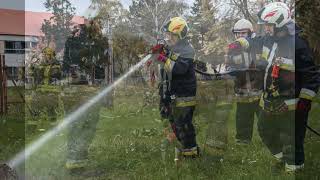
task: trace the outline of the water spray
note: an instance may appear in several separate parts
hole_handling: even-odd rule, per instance
[[[7,163],[11,168],[16,168],[40,148],[47,142],[59,133],[69,125],[74,122],[80,117],[92,106],[96,104],[100,100],[104,97],[114,88],[118,85],[129,76],[145,63],[153,56],[150,54],[145,57],[137,64],[130,68],[130,70],[125,74],[119,78],[112,84],[104,89],[85,103],[72,113],[63,119],[62,122],[36,140],[32,143],[26,146],[25,150],[24,150],[20,152]]]

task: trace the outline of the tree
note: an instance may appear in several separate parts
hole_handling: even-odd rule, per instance
[[[296,16],[296,20],[299,26],[303,29],[303,33],[302,34],[304,37],[309,43],[312,49],[314,50],[315,54],[315,60],[316,58],[318,64],[320,64],[320,41],[319,43],[318,39],[320,36],[320,22],[319,17],[318,19],[316,15],[320,10],[320,2],[318,1],[310,1],[296,0],[295,4],[296,4],[295,14]]]
[[[45,0],[47,1],[43,4],[47,10],[47,11],[52,12],[53,16],[48,20],[44,20],[44,22],[42,25],[41,29],[45,36],[46,41],[48,46],[51,41],[55,41],[55,48],[56,52],[60,52],[64,47],[66,39],[70,35],[71,31],[72,24],[72,20],[75,13],[75,9],[71,4],[69,0]]]
[[[255,0],[230,0],[230,2],[231,6],[235,7],[242,15],[243,17],[253,23],[255,23],[257,20],[252,14],[259,9],[256,8],[258,8],[259,2]]]
[[[106,63],[104,68],[105,74],[105,80],[108,85],[114,81],[114,66],[113,39],[113,27],[118,24],[120,24],[126,20],[127,10],[125,10],[119,0],[92,0],[92,3],[91,8],[96,10],[96,16],[100,18],[102,25],[104,29],[104,33],[108,36],[109,44],[109,49],[106,50],[107,58],[108,56],[107,61],[109,63]]]
[[[129,27],[125,24],[123,24],[115,27],[115,32],[113,35],[113,44],[114,54],[115,64],[117,68],[117,71],[122,74],[123,73],[128,70],[131,66],[135,64],[140,60],[140,56],[146,53],[147,51],[148,44],[147,43],[143,38],[136,35],[131,32]]]
[[[104,67],[108,63],[105,56],[104,52],[108,47],[108,40],[102,33],[102,27],[100,19],[96,18],[92,20],[91,20],[89,24],[89,25],[83,27],[82,38],[83,47],[80,51],[80,57],[81,61],[80,65],[85,71],[91,75],[91,80],[93,84],[95,77],[95,70],[96,66]]]
[[[192,8],[193,10],[191,11],[192,15],[190,18],[193,25],[191,29],[191,38],[192,42],[195,46],[196,50],[198,50],[198,58],[204,61],[216,61],[220,62],[221,61],[216,59],[223,59],[224,52],[224,48],[230,38],[232,38],[230,30],[233,24],[234,16],[234,10],[230,8],[231,9],[226,9],[228,13],[221,12],[218,7],[224,2],[217,0],[196,0]]]
[[[173,0],[132,0],[132,4],[129,8],[129,21],[133,31],[143,37],[150,42],[155,41],[160,35],[161,29],[167,21],[171,18],[175,16],[182,16],[187,8],[187,5],[183,1]]]
[[[69,36],[65,43],[64,54],[63,59],[64,57],[63,63],[64,69],[65,71],[69,69],[71,64],[80,65],[80,59],[79,48],[80,50],[83,46],[83,43],[85,39],[85,35],[84,37],[83,32],[84,25],[78,27],[74,27],[70,37]]]
[[[109,23],[113,24],[117,24],[120,23],[125,20],[126,17],[128,12],[126,9],[125,10],[119,0],[91,0],[92,4],[91,3],[91,8],[94,10],[96,10],[96,17],[98,17],[100,18],[103,25],[107,25],[106,24],[109,20]]]
[[[209,30],[209,28],[215,24],[216,20],[216,10],[211,1],[205,0],[196,0],[191,8],[192,9],[191,14],[190,20],[191,32],[190,31],[191,37],[191,41],[197,51],[203,48],[205,39],[205,35]]]
[[[91,80],[93,83],[95,79],[95,70],[97,66],[102,67],[107,63],[106,58],[104,52],[108,47],[108,40],[102,33],[102,27],[101,22],[99,18],[94,18],[86,25],[82,25],[79,29],[75,29],[73,34],[67,41],[64,54],[65,67],[69,67],[67,66],[73,64],[79,65],[80,69],[84,70],[88,74],[90,74]]]

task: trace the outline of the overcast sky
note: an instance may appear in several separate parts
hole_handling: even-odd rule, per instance
[[[30,11],[41,12],[45,12],[46,10],[44,7],[43,2],[44,4],[45,0],[0,0],[0,8],[13,9],[25,10]],[[84,15],[85,15],[86,11],[90,4],[91,0],[70,0],[70,1],[76,8],[76,14],[81,16]],[[131,4],[131,0],[120,0],[124,7],[127,8]],[[192,5],[193,1],[194,0],[184,0],[190,5]]]

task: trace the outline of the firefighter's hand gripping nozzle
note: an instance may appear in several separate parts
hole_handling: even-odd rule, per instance
[[[160,62],[165,62],[167,53],[165,41],[161,39],[157,40],[156,46],[155,44],[150,50],[150,54],[156,55],[156,58],[155,59]]]

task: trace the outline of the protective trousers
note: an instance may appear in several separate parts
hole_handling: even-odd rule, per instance
[[[237,102],[236,115],[236,139],[250,142],[252,138],[255,114],[260,115],[258,114],[259,108],[259,101],[254,101],[252,102]]]
[[[96,105],[97,106],[92,107],[82,116],[70,125],[68,136],[67,151],[67,157],[68,159],[77,160],[87,159],[88,157],[88,149],[95,135],[96,131],[96,126],[99,120],[99,116],[100,106]]]
[[[291,111],[275,115],[269,113],[265,111],[261,111],[259,116],[258,127],[259,134],[263,142],[267,147],[273,155],[283,152],[283,161],[291,165],[300,165],[304,163],[304,140],[306,131],[306,127],[308,116],[308,112]]]
[[[171,123],[172,128],[178,140],[181,144],[182,145],[182,149],[189,149],[197,146],[195,129],[192,121],[193,117],[193,113],[195,108],[195,106],[178,107],[174,104],[172,107],[172,114],[169,119]]]
[[[302,111],[296,110],[295,113],[295,163],[296,165],[300,165],[304,163],[305,158],[304,151],[304,141],[306,133],[306,127],[308,123],[308,117],[309,111]]]
[[[198,113],[199,111],[200,118],[204,120],[207,124],[206,136],[205,141],[205,145],[208,149],[224,149],[227,147],[228,133],[228,128],[227,123],[231,113],[232,109],[232,103],[234,91],[233,90],[233,81],[229,80],[211,81],[204,80],[199,82],[199,88],[197,96],[198,96],[199,102],[197,109]]]
[[[98,102],[85,111],[85,112],[69,125],[68,129],[67,138],[67,159],[72,160],[83,160],[88,158],[88,149],[95,135],[96,131],[96,126],[99,120],[99,115],[102,104],[102,102]],[[92,95],[96,93],[99,89],[92,87],[93,88],[84,87],[80,85],[75,85],[65,89],[64,95],[62,98],[64,102],[66,114],[69,114],[88,101]]]
[[[226,103],[224,104],[217,104],[211,108],[215,109],[213,113],[214,113],[212,117],[213,117],[209,122],[206,135],[206,140],[205,144],[210,147],[212,148],[225,149],[227,148],[228,134],[228,129],[227,125],[231,109],[232,109],[232,104]]]

